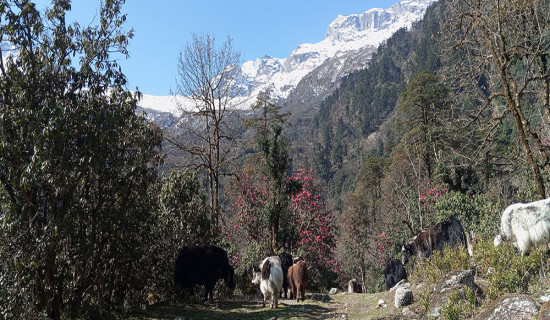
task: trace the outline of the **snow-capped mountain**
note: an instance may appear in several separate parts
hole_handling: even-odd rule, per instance
[[[245,62],[242,66],[242,73],[246,82],[244,96],[250,96],[255,97],[259,91],[271,85],[273,96],[279,99],[286,99],[304,77],[322,65],[334,65],[323,72],[319,72],[318,76],[330,79],[334,82],[342,76],[356,69],[365,67],[367,64],[357,65],[351,65],[345,61],[365,51],[370,51],[369,57],[380,44],[398,30],[403,27],[410,28],[413,22],[422,18],[426,9],[434,0],[404,0],[387,9],[372,9],[360,14],[356,14],[345,16],[340,15],[330,24],[323,40],[315,44],[306,43],[299,45],[286,59],[282,59],[266,56],[261,59]],[[347,64],[351,69],[342,70]]]
[[[253,61],[244,62],[241,68],[240,96],[236,107],[247,110],[255,100],[259,92],[271,86],[272,97],[282,102],[294,93],[292,98],[306,101],[308,96],[317,96],[334,85],[343,76],[353,71],[366,67],[373,53],[380,44],[401,28],[410,28],[413,22],[422,18],[427,7],[438,0],[404,0],[387,9],[374,8],[363,13],[344,16],[340,15],[330,24],[323,40],[317,43],[302,43],[285,59],[267,56]],[[139,104],[145,108],[157,110],[154,100],[149,97],[148,101],[143,101]],[[298,93],[296,87],[302,88]]]

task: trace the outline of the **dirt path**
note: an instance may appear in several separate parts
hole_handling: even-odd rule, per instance
[[[393,307],[393,297],[388,291],[374,294],[342,294],[330,295],[308,294],[306,301],[297,303],[293,300],[282,299],[277,309],[263,308],[260,299],[242,296],[235,296],[223,301],[217,301],[213,303],[190,303],[173,305],[159,304],[150,307],[145,311],[137,314],[129,319],[135,320],[142,319],[152,320],[169,319],[174,320],[225,319],[229,320],[266,319],[404,319],[400,311]],[[384,300],[388,307],[377,307],[379,300]]]

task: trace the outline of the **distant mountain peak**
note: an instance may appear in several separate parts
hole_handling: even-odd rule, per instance
[[[404,0],[387,9],[374,8],[360,14],[345,15],[338,15],[336,19],[329,25],[325,38],[333,39],[341,41],[352,41],[362,37],[362,33],[369,31],[377,31],[390,28],[396,24],[405,27],[410,27],[411,23],[421,18],[428,6],[437,0]]]
[[[334,83],[350,72],[366,67],[375,49],[395,32],[404,27],[408,28],[416,21],[422,18],[428,6],[438,0],[404,0],[387,9],[374,8],[360,14],[340,15],[329,25],[324,39],[317,43],[302,43],[286,58],[282,59],[265,55],[260,59],[245,62],[240,68],[241,74],[240,89],[241,95],[235,103],[236,107],[243,109],[248,109],[259,93],[269,87],[274,98],[280,101],[288,98],[296,89],[301,82],[301,88],[307,85],[302,81],[308,77],[308,83],[326,83],[310,90],[308,94],[323,97],[322,91],[327,88],[332,87]],[[142,105],[144,108],[155,109],[154,105]]]

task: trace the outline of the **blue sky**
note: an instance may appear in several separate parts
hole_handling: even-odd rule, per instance
[[[142,93],[156,95],[170,95],[170,89],[175,87],[175,82],[178,54],[189,41],[193,33],[200,34],[208,32],[216,36],[216,42],[221,43],[230,35],[233,40],[233,47],[240,52],[243,62],[267,55],[285,59],[300,43],[314,43],[322,40],[329,24],[340,14],[345,15],[364,12],[374,7],[389,8],[400,0],[280,0],[276,1],[252,0],[127,0],[122,11],[127,14],[125,29],[133,28],[136,34],[129,44],[130,57],[128,61],[123,58],[120,62],[129,81],[129,89],[135,89],[137,85]],[[99,9],[99,0],[73,0],[72,11],[68,21],[77,20],[82,26],[90,23]],[[38,7],[42,9],[49,0],[38,0]]]

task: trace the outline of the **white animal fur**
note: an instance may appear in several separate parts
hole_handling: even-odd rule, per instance
[[[275,256],[265,258],[259,266],[260,272],[255,271],[253,276],[252,283],[256,285],[260,284],[260,289],[264,297],[263,300],[263,304],[264,308],[267,300],[271,300],[270,306],[271,308],[278,307],[278,299],[283,283],[283,274],[279,257]],[[269,278],[266,280],[262,279],[261,272],[264,263],[269,259],[271,265]]]
[[[494,240],[494,245],[497,246],[503,241],[508,241],[513,243],[519,250],[522,255],[528,253],[534,247],[541,244],[547,244],[550,239],[550,198],[529,203],[519,203],[511,205],[503,211],[501,221],[501,230],[500,235],[496,236]]]

